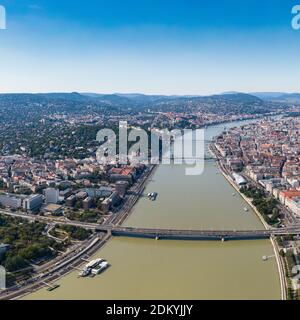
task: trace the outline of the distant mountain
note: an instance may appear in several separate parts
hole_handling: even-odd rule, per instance
[[[281,101],[279,102],[296,103],[300,103],[300,93],[293,93],[289,94],[284,94],[280,96],[273,100]]]
[[[115,93],[115,95],[117,95],[121,97],[125,97],[131,99],[136,99],[143,98],[147,97],[147,95],[138,93]]]
[[[82,93],[81,95],[92,100],[92,101],[103,104],[107,106],[112,106],[126,110],[125,109],[130,108],[138,112],[149,109],[158,112],[163,110],[180,112],[184,111],[193,113],[194,112],[207,112],[225,114],[259,114],[271,112],[274,106],[260,98],[251,94],[236,92],[226,92],[222,94],[206,96],[192,96],[184,95],[182,96],[148,95],[137,93],[120,93],[110,94]]]
[[[171,97],[176,97],[174,96],[154,95],[148,95],[137,93],[121,93],[107,94],[87,93],[82,93],[82,95],[104,100],[106,101],[112,99],[116,101],[116,100],[120,102],[129,102],[129,101],[133,102],[142,103],[146,103],[161,100],[168,99]]]
[[[219,95],[215,95],[211,96],[212,98],[228,100],[229,101],[234,101],[239,102],[237,101],[248,103],[261,103],[263,102],[262,99],[254,95],[250,94],[234,92],[227,92],[229,93],[224,93]]]
[[[300,103],[300,93],[294,93],[274,92],[258,92],[256,93],[251,93],[254,95],[264,100],[271,101],[283,102],[288,103]]]
[[[72,101],[83,102],[88,100],[87,97],[76,92],[71,92],[73,93],[41,93],[36,95],[48,99],[58,99]]]
[[[81,94],[81,95],[93,98],[101,97],[105,95],[106,94],[92,93],[87,92],[83,92],[79,94]]]
[[[271,100],[285,94],[286,93],[280,92],[255,92],[250,94],[253,95],[261,99],[266,100]]]
[[[218,95],[227,95],[230,94],[228,95],[235,94],[239,94],[242,92],[232,91],[226,91],[228,92],[224,92]]]
[[[156,111],[166,110],[171,111],[192,113],[199,112],[204,112],[220,114],[261,114],[271,112],[275,106],[274,104],[270,104],[255,96],[249,94],[239,93],[227,93],[223,94],[208,96],[175,96],[171,97],[165,96],[148,103],[147,108]]]
[[[147,95],[135,93],[124,94],[120,93],[110,94],[84,93],[73,92],[71,93],[51,93],[29,94],[0,94],[0,110],[13,110],[21,115],[28,110],[37,114],[41,113],[48,114],[55,112],[80,113],[95,111],[96,112],[100,111],[104,114],[115,112],[119,114],[124,113],[128,113],[128,109],[135,113],[151,110],[154,112],[184,112],[192,114],[197,112],[221,114],[264,114],[278,109],[282,102],[288,104],[292,101],[300,99],[300,94],[286,95],[280,95],[272,100],[264,99],[252,94],[233,92],[229,92],[221,94],[208,96],[175,96],[153,95]]]
[[[120,113],[120,109],[107,103],[102,103],[93,98],[87,97],[75,92],[73,93],[52,93],[30,94],[0,94],[0,115],[2,118],[14,116],[24,118],[28,116],[38,118],[42,115],[44,116],[55,113],[80,114],[89,113],[94,111],[99,113],[99,110],[102,114],[115,113]]]
[[[109,94],[82,93],[82,95],[97,99],[103,101],[110,101],[127,102],[129,101],[139,103],[158,103],[170,101],[174,101],[179,100],[177,101],[187,100],[204,101],[208,99],[222,99],[230,101],[253,102],[261,102],[261,99],[254,95],[236,92],[227,92],[217,95],[204,96],[190,95],[173,95],[169,96],[163,95],[149,95],[134,93],[125,94],[121,93]]]

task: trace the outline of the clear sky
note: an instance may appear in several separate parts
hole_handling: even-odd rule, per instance
[[[7,30],[0,30],[0,92],[54,92],[70,91],[108,93],[119,92],[135,92],[157,94],[207,94],[228,91],[282,91],[293,92],[300,91],[300,30],[296,31],[291,28],[292,10],[293,5],[300,4],[300,0],[101,0],[0,0],[0,5],[6,6],[7,16]]]

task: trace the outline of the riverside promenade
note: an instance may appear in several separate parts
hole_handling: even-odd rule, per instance
[[[270,231],[271,228],[264,219],[262,215],[258,210],[253,204],[251,200],[243,194],[234,182],[230,174],[230,173],[222,162],[222,157],[217,150],[213,144],[210,143],[209,150],[214,157],[216,157],[218,166],[221,172],[224,177],[240,195],[248,204],[253,210],[256,214],[264,226],[266,230]],[[280,280],[281,294],[281,300],[287,300],[287,291],[288,287],[287,278],[285,271],[284,262],[280,255],[279,248],[275,235],[270,235],[270,239],[276,259],[278,270]]]

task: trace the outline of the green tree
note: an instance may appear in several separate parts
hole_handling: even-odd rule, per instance
[[[5,261],[5,267],[8,271],[13,272],[20,270],[27,267],[28,265],[28,264],[23,257],[19,256],[11,256],[13,257],[8,257]]]

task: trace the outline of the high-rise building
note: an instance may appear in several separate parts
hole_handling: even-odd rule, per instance
[[[85,210],[86,210],[90,208],[91,208],[93,201],[91,197],[88,197],[82,201],[84,211]]]
[[[0,197],[0,204],[6,207],[11,207],[9,208],[17,209],[21,207],[22,205],[22,197],[20,196],[15,195],[11,194],[1,194]]]
[[[43,196],[38,194],[34,195],[32,195],[27,198],[23,201],[23,208],[27,211],[32,211],[37,210],[42,206],[43,202]]]
[[[73,195],[69,196],[66,200],[66,206],[71,207],[73,207],[76,201],[76,199],[75,195]]]
[[[117,182],[116,183],[116,190],[118,194],[122,197],[124,197],[127,191],[127,189],[129,185],[130,184],[126,181],[119,181]]]
[[[108,213],[109,210],[116,204],[121,200],[120,197],[116,191],[110,196],[111,197],[105,199],[102,203],[101,205],[102,209],[103,212]]]
[[[48,204],[57,204],[59,200],[59,190],[54,188],[48,188],[44,191],[45,197],[45,203]]]
[[[79,191],[76,195],[77,200],[84,200],[87,196],[88,198],[88,196],[87,192],[83,191]]]

